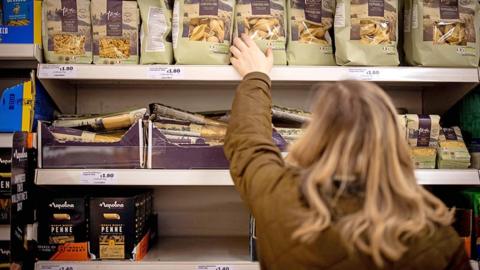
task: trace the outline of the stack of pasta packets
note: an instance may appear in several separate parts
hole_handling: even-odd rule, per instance
[[[467,148],[465,144],[459,127],[453,127],[451,128],[441,128],[440,133],[439,139],[438,156],[438,169],[467,169],[470,165],[470,155]]]
[[[436,158],[438,143],[440,132],[440,116],[436,115],[424,115],[408,114],[405,116],[406,120],[407,134],[408,142],[411,148],[411,156],[416,168],[427,169],[434,169],[436,165]]]

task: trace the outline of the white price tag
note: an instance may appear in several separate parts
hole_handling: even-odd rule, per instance
[[[154,79],[168,79],[170,80],[183,78],[183,72],[181,68],[179,67],[167,67],[157,66],[153,66],[148,68],[148,77]]]
[[[380,69],[372,68],[349,68],[348,70],[349,74],[352,79],[361,80],[367,80],[365,81],[375,80],[379,79],[382,74],[381,73]]]
[[[82,171],[80,175],[80,183],[83,184],[95,185],[96,184],[104,184],[108,185],[117,184],[117,180],[116,173],[112,171]]]
[[[77,68],[73,65],[41,65],[40,69],[39,70],[39,77],[52,78],[72,78],[76,77],[77,72]]]
[[[76,267],[72,265],[42,265],[40,268],[40,270],[76,270]]]
[[[197,270],[234,270],[234,268],[232,266],[228,265],[198,265],[197,268]]]

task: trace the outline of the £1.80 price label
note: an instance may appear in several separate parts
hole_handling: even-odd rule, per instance
[[[42,78],[75,78],[77,73],[77,68],[73,65],[41,65],[39,69],[39,77]]]
[[[157,79],[170,80],[179,79],[183,78],[184,73],[182,69],[183,68],[177,67],[154,66],[150,66],[152,67],[149,67],[147,72],[147,76],[152,79]]]
[[[75,269],[77,268],[72,265],[42,265],[40,269],[43,270],[77,270]]]
[[[198,265],[197,268],[197,270],[234,270],[234,268],[232,266],[228,265]]]
[[[80,183],[83,184],[93,185],[98,184],[107,184],[105,185],[117,184],[117,180],[116,173],[113,171],[82,171],[80,174]]]
[[[376,80],[380,79],[382,74],[381,73],[380,69],[374,68],[349,68],[348,70],[349,76],[350,74],[351,79],[362,80],[370,81],[372,80]]]

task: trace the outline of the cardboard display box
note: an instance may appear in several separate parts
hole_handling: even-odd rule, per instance
[[[224,154],[223,145],[211,146],[207,144],[179,144],[171,143],[158,128],[157,129],[150,120],[148,123],[148,149],[147,168],[163,169],[229,169],[229,163]],[[281,135],[274,131],[272,136],[275,143],[282,151],[286,149],[287,143],[281,136]]]
[[[131,126],[129,130],[125,133],[119,142],[103,143],[89,142],[91,143],[68,141],[70,142],[63,142],[56,139],[49,128],[49,124],[45,122],[40,122],[38,130],[38,168],[45,168],[128,168],[132,169],[143,168],[144,162],[144,137],[143,124],[140,119],[138,122]]]

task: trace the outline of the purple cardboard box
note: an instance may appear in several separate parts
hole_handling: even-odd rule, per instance
[[[148,123],[148,156],[147,167],[157,169],[229,169],[229,163],[224,154],[223,146],[213,146],[198,144],[184,144],[180,145],[169,142],[158,128],[157,129],[150,120]],[[274,131],[272,137],[276,145],[283,151],[286,149],[287,142],[281,137],[281,135]]]
[[[143,168],[144,162],[144,134],[142,121],[141,120],[131,126],[118,143],[95,143],[73,142],[63,142],[56,140],[49,127],[45,122],[40,122],[38,129],[38,143],[39,147],[38,158],[38,168],[45,168],[131,168],[129,169]]]

